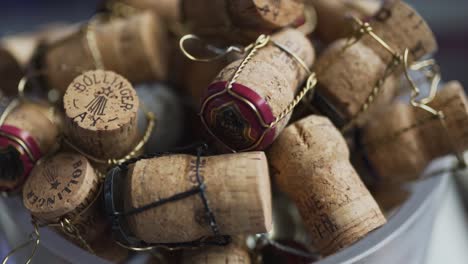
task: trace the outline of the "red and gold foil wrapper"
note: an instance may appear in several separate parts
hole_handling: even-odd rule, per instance
[[[275,137],[275,127],[270,128],[264,124],[269,124],[275,120],[271,108],[265,100],[253,90],[239,83],[234,83],[232,89],[232,93],[221,93],[225,88],[228,82],[217,82],[210,85],[208,89],[208,94],[204,102],[202,115],[202,119],[211,132],[220,141],[230,143],[225,143],[229,147],[233,149],[263,149],[272,143]]]
[[[18,190],[29,175],[36,161],[41,158],[42,154],[37,143],[28,132],[13,126],[7,125],[2,125],[0,128],[0,149],[7,149],[10,145],[18,151],[22,166],[21,174],[11,179],[6,179],[3,174],[0,177],[0,191],[11,192]]]

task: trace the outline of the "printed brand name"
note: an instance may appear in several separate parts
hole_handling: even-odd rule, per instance
[[[72,164],[73,170],[69,176],[69,180],[65,183],[62,184],[58,179],[56,173],[59,172],[53,168],[55,167],[50,166],[44,171],[43,175],[51,187],[49,191],[46,196],[41,196],[36,193],[32,190],[27,193],[26,197],[30,205],[35,207],[39,209],[48,208],[53,208],[57,201],[61,201],[65,199],[75,190],[75,186],[79,184],[79,180],[83,173],[83,162],[80,160]]]

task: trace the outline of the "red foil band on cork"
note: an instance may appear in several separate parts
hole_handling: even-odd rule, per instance
[[[273,142],[275,135],[275,127],[270,127],[270,125],[275,119],[270,107],[266,101],[254,91],[248,87],[235,82],[230,90],[226,89],[227,82],[223,81],[214,83],[209,86],[207,94],[202,100],[201,117],[203,123],[211,135],[220,141],[231,150],[248,151],[264,149]]]
[[[18,178],[13,187],[9,188],[5,186],[0,186],[0,191],[13,191],[19,188],[24,182],[29,175],[31,171],[34,166],[35,162],[41,158],[42,154],[39,147],[37,143],[31,136],[28,132],[20,129],[16,127],[8,125],[2,125],[0,128],[0,148],[7,148],[8,146],[12,146],[17,149],[20,154],[21,162],[23,166],[23,172],[19,179]]]

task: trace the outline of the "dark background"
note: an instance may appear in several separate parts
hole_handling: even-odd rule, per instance
[[[468,0],[406,0],[411,4],[425,17],[437,36],[439,44],[439,51],[435,56],[441,66],[444,80],[460,80],[465,86],[468,86],[468,72],[464,63],[468,63]],[[98,0],[0,0],[0,36],[19,31],[29,31],[43,23],[64,21],[73,22],[84,20],[90,18],[100,1]]]

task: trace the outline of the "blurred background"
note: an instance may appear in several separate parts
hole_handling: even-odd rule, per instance
[[[468,61],[468,45],[465,43],[468,38],[468,16],[465,14],[468,9],[468,0],[407,0],[407,2],[414,6],[429,23],[438,38],[439,46],[439,51],[435,56],[441,66],[444,80],[460,80],[465,87],[468,86],[468,77],[463,64]],[[0,0],[0,36],[19,31],[28,31],[32,30],[39,25],[48,22],[58,22],[62,21],[71,22],[81,21],[90,18],[101,1],[97,0]]]

